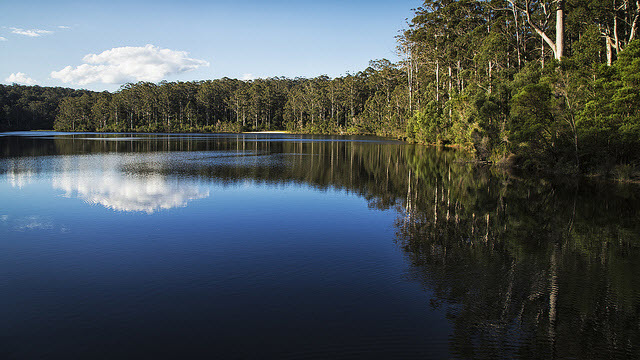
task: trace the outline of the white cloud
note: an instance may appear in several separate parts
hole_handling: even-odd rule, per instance
[[[210,66],[207,61],[189,58],[187,52],[164,49],[149,44],[143,47],[120,47],[107,50],[99,54],[90,54],[83,57],[84,64],[74,67],[68,66],[61,70],[52,72],[51,77],[66,83],[71,83],[82,85],[98,82],[112,84],[121,84],[136,81],[146,81],[157,82],[165,78],[169,75],[182,73],[194,70],[203,66]]]
[[[0,41],[7,41],[9,40],[4,37],[0,36]]]
[[[62,29],[71,29],[71,28],[70,26],[60,25],[58,26],[57,27],[57,28]]]
[[[5,82],[10,83],[15,83],[29,85],[36,85],[37,81],[29,77],[24,73],[20,72],[16,73],[13,73],[8,77],[5,80]]]
[[[253,80],[255,79],[254,75],[250,73],[245,73],[247,74],[243,74],[240,80],[245,81]]]
[[[10,28],[12,29],[12,33],[20,35],[22,35],[30,37],[39,37],[43,35],[53,34],[53,31],[37,29],[30,29]]]

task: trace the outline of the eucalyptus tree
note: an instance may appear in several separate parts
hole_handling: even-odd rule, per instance
[[[527,23],[551,49],[556,60],[560,60],[564,55],[565,43],[564,33],[565,25],[565,0],[507,0],[514,10],[522,13],[525,17]],[[551,33],[551,29],[554,29],[554,33]],[[555,40],[553,39],[555,34]]]
[[[264,85],[262,80],[258,79],[249,82],[249,85],[247,91],[247,115],[249,119],[253,119],[253,128],[258,130],[259,123],[262,119],[263,107],[264,107],[263,100],[263,95]]]
[[[598,29],[602,38],[606,53],[607,63],[610,67],[613,61],[626,46],[630,42],[638,37],[638,23],[640,20],[640,1],[636,0],[616,0],[594,1],[584,0],[586,1],[577,1],[573,6],[572,12],[568,14],[576,24],[594,24]]]
[[[111,116],[111,107],[112,95],[108,92],[105,91],[94,95],[95,99],[93,104],[91,108],[91,115],[96,123],[95,130],[99,130],[106,131],[108,128],[108,122]]]

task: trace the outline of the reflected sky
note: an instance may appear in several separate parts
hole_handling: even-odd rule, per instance
[[[145,212],[150,214],[161,209],[168,209],[187,206],[189,201],[209,197],[209,189],[187,184],[183,184],[160,175],[130,177],[117,172],[98,174],[62,174],[53,179],[53,189],[64,190],[65,196],[81,198],[89,203],[98,204],[117,211],[138,211]]]
[[[133,161],[130,157],[108,156],[104,157],[88,156],[71,156],[61,159],[50,159],[49,170],[54,170],[50,177],[51,185],[54,190],[62,191],[65,197],[78,198],[90,204],[98,204],[113,210],[152,213],[159,210],[186,206],[190,201],[210,197],[210,191],[208,187],[198,183],[177,177],[172,177],[153,172],[149,172],[142,174],[132,174],[122,168]],[[7,170],[3,177],[14,188],[21,189],[33,182],[37,175],[32,167],[34,159],[8,159],[6,161]],[[155,166],[162,167],[162,156],[154,157]]]
[[[174,357],[241,358],[331,358],[356,351],[375,357],[391,358],[400,354],[418,356],[446,354],[449,327],[442,311],[424,307],[428,295],[419,283],[410,280],[402,253],[393,242],[395,213],[392,200],[382,201],[379,211],[363,196],[378,181],[363,182],[363,160],[348,149],[349,142],[288,141],[267,142],[256,136],[247,136],[247,141],[237,141],[237,136],[144,137],[134,141],[100,141],[57,135],[52,137],[4,137],[0,149],[8,149],[0,158],[0,275],[0,316],[6,325],[0,329],[5,353],[18,358]],[[361,147],[376,149],[373,142],[357,142]]]
[[[525,179],[470,164],[462,153],[369,139],[289,135],[156,135],[42,134],[0,137],[0,316],[6,325],[0,328],[0,354],[15,358],[178,357],[249,358],[339,358],[352,354],[368,358],[633,358],[639,353],[640,255],[640,193],[633,187],[593,183],[557,183],[542,179]]]
[[[12,159],[7,161],[6,162],[7,170],[3,177],[7,180],[12,187],[20,189],[32,182],[35,174],[33,169],[30,166],[29,162],[22,159]]]
[[[117,211],[138,211],[150,214],[162,209],[168,209],[187,206],[190,201],[209,197],[211,191],[204,186],[177,178],[165,176],[157,173],[143,174],[129,174],[118,170],[121,164],[115,158],[107,164],[103,164],[103,168],[97,170],[84,163],[95,160],[90,158],[80,158],[74,165],[71,161],[65,164],[66,168],[55,174],[52,180],[53,189],[62,190],[67,197],[76,197],[92,204],[98,204]]]

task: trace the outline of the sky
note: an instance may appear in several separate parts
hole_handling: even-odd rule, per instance
[[[398,60],[395,37],[412,17],[413,9],[421,5],[420,0],[326,0],[322,1],[292,0],[257,1],[253,0],[186,0],[178,1],[156,0],[113,0],[105,1],[51,0],[0,0],[0,82],[5,84],[18,83],[30,85],[52,86],[115,91],[125,82],[148,81],[185,81],[215,79],[227,77],[245,80],[277,76],[295,77],[338,76],[366,69],[370,60],[386,58],[394,62]]]

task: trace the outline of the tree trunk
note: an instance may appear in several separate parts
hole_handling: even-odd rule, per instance
[[[488,64],[488,70],[489,84],[488,93],[491,94],[492,92],[492,71],[493,65],[492,61],[489,61]]]
[[[436,101],[439,102],[439,61],[436,61],[436,68],[435,72],[436,78]]]
[[[640,0],[636,0],[636,10],[634,18],[632,22],[629,38],[629,42],[633,40],[635,36],[635,34],[637,30],[637,24],[640,17]]]
[[[527,22],[542,39],[543,41],[547,43],[554,53],[555,59],[559,60],[562,58],[564,50],[564,0],[557,0],[556,17],[556,40],[555,42],[538,26],[534,23],[531,17],[531,11],[529,7],[529,1],[525,1],[525,8],[520,8],[515,2],[515,0],[508,0],[512,7],[522,12],[527,17]]]
[[[516,39],[517,61],[518,59],[518,69],[522,68],[521,67],[521,61],[520,42],[521,44],[520,38],[518,22],[518,15],[516,11],[515,7],[512,7],[512,11],[514,18],[515,25]]]
[[[452,70],[451,66],[448,66],[448,96],[449,100],[451,98],[452,80]]]
[[[563,57],[564,47],[564,0],[557,0],[556,19],[556,45],[555,57],[558,61]]]
[[[612,65],[613,57],[613,45],[612,40],[610,36],[606,35],[605,38],[606,47],[607,65],[610,66]]]

